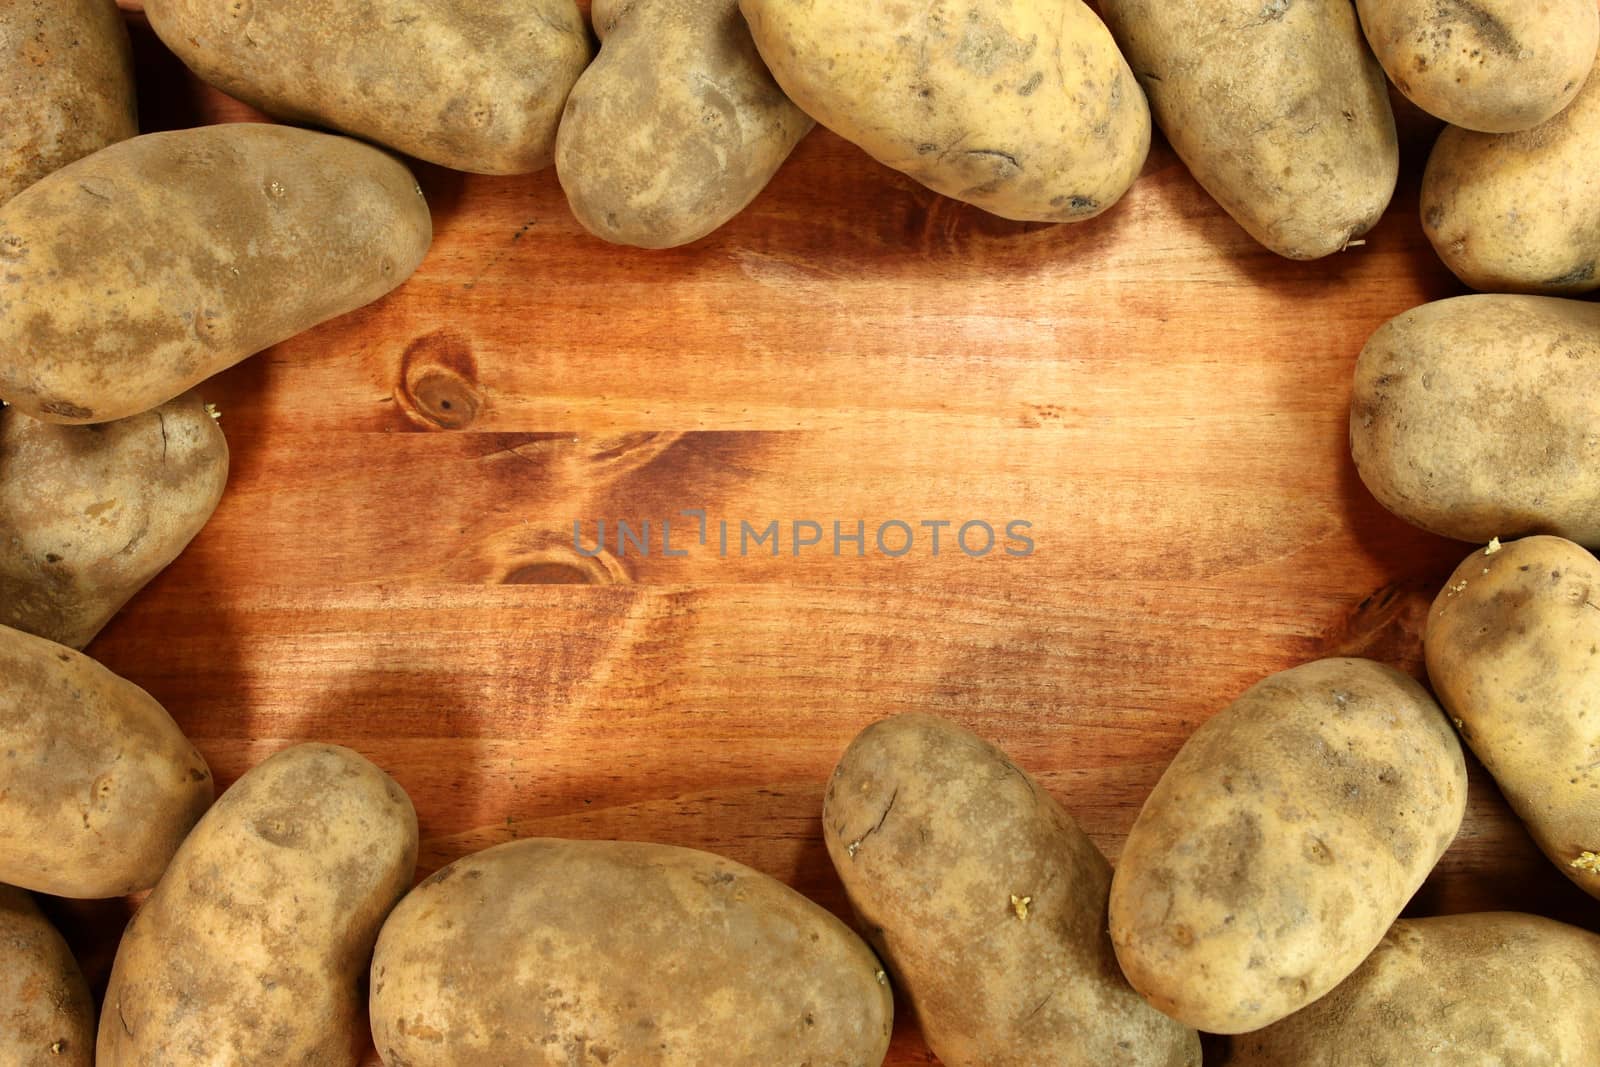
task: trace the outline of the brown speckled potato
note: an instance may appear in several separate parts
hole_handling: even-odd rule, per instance
[[[1009,219],[1064,222],[1089,220],[1114,205],[1137,179],[1148,152],[1151,131],[1148,104],[1101,20],[1080,0],[1015,3],[1010,0],[959,0],[949,4],[861,3],[854,0],[740,0],[754,39],[778,83],[807,113],[881,162],[937,191]]]
[[[1565,875],[1591,895],[1600,898],[1600,682],[1600,561],[1575,543],[1554,537],[1533,537],[1475,552],[1458,568],[1435,601],[1428,619],[1425,643],[1429,676],[1441,703],[1457,722],[1462,735],[1494,778],[1543,851]]]
[[[131,50],[126,27],[115,0],[0,0],[0,97],[5,111],[0,123],[0,205],[55,170],[138,132]]]
[[[1349,433],[1354,461],[1366,486],[1385,507],[1413,524],[1445,536],[1478,543],[1536,533],[1553,533],[1592,547],[1600,547],[1600,304],[1543,297],[1478,295],[1433,302],[1398,316],[1375,332],[1357,362]]]
[[[1544,918],[1514,913],[1480,913],[1398,921],[1359,969],[1323,999],[1272,1027],[1233,1039],[1218,1067],[1571,1067],[1600,1063],[1600,1012],[1592,992],[1600,983],[1600,936]]]
[[[188,393],[150,412],[111,423],[89,426],[63,426],[35,421],[12,409],[0,410],[0,623],[79,649],[85,647],[124,604],[181,553],[217,508],[227,479],[229,456],[224,435],[196,393]]]
[[[348,748],[307,743],[282,751],[248,772],[223,795],[195,828],[160,883],[134,917],[120,945],[102,1009],[97,1048],[97,1067],[354,1067],[365,1042],[360,1000],[372,948],[385,917],[413,881],[418,839],[416,817],[407,794],[382,771]]]
[[[51,174],[0,209],[0,397],[34,418],[67,424],[110,421],[147,411],[261,349],[378,299],[404,281],[423,259],[431,240],[431,219],[422,195],[406,166],[379,150],[346,138],[280,126],[239,124],[147,135],[113,146]]]
[[[567,101],[556,145],[557,173],[575,216],[592,234],[615,243],[650,248],[681,246],[707,235],[749,205],[814,123],[783,94],[762,62],[735,0],[596,0],[590,13],[603,44],[597,60],[582,74]]]
[[[0,626],[0,881],[56,896],[90,899],[125,895],[154,886],[182,840],[213,799],[213,784],[207,765],[164,710],[148,693],[79,653],[58,644]]]
[[[1197,1034],[1153,1010],[1120,976],[1105,925],[1111,866],[1058,802],[996,748],[958,726],[930,716],[909,714],[878,722],[859,735],[839,762],[825,796],[824,841],[862,923],[911,1001],[928,1045],[947,1067],[1198,1067],[1202,1057]]]
[[[66,943],[25,892],[0,884],[0,1063],[7,1067],[93,1067],[95,1012],[89,989]]]
[[[574,0],[339,0],[145,0],[144,9],[156,33],[197,75],[231,95],[287,121],[336,129],[446,167],[490,175],[536,172],[550,163],[558,122],[567,93],[593,55],[588,30]]]
[[[1233,1035],[1269,1025],[1316,1000],[1350,974],[1375,947],[1451,842],[1464,816],[1467,784],[1463,754],[1448,721],[1421,685],[1391,668],[1363,659],[1330,659],[1309,663],[1264,679],[1200,728],[1185,744],[1148,799],[1126,842],[1111,889],[1110,928],[1119,961],[1131,983],[1166,1013],[1202,1030]]]
[[[1525,130],[1551,119],[1571,102],[1588,76],[1600,44],[1600,5],[1588,0],[1356,0],[1362,24],[1374,52],[1398,88],[1417,106],[1457,127],[1496,134]]]
[[[1494,135],[1449,128],[1442,133],[1431,154],[1423,180],[1421,206],[1424,229],[1438,254],[1462,281],[1477,290],[1557,295],[1585,293],[1600,289],[1600,74],[1593,74],[1573,104],[1549,121],[1526,132]]]
[[[380,937],[372,967],[371,1016],[376,1046],[387,1067],[562,1067],[610,1064],[661,1067],[769,1067],[780,1063],[818,1067],[877,1067],[887,1055],[893,1004],[887,980],[869,949],[831,914],[766,875],[708,853],[654,844],[531,839],[508,843],[459,860],[423,882],[396,908]]]
[[[1313,259],[1339,252],[1375,225],[1390,202],[1398,177],[1398,138],[1383,71],[1369,51],[1349,0],[1103,0],[1102,11],[1147,92],[1157,121],[1196,179],[1250,235],[1274,252],[1293,259]]]

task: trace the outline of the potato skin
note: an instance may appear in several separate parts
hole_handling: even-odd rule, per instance
[[[1547,536],[1528,538],[1472,554],[1462,563],[1435,601],[1428,618],[1425,646],[1429,677],[1442,705],[1456,720],[1464,738],[1494,778],[1543,851],[1567,877],[1594,897],[1600,893],[1600,770],[1594,763],[1600,747],[1600,561],[1572,541]]]
[[[98,1067],[336,1067],[357,1064],[366,1038],[361,1025],[362,986],[373,945],[384,919],[412,882],[419,838],[414,810],[405,792],[382,771],[348,748],[305,743],[282,751],[243,775],[199,822],[153,893],[133,918],[119,948],[105,998],[97,1044]]]
[[[1139,176],[1149,149],[1150,119],[1147,102],[1101,20],[1080,0],[1021,5],[1007,0],[962,0],[947,4],[863,4],[846,0],[739,0],[762,56],[786,93],[810,115],[878,160],[936,191],[1009,219],[1065,223],[1093,218],[1116,203]]]
[[[1109,864],[1062,806],[996,748],[954,724],[926,715],[908,714],[875,723],[857,737],[838,764],[824,798],[824,839],[853,905],[911,1002],[928,1045],[948,1067],[1102,1067],[1200,1067],[1198,1035],[1149,1007],[1121,976],[1106,930],[1106,905],[1111,876]]]
[[[94,899],[121,896],[154,886],[185,836],[213,799],[213,783],[206,763],[163,709],[149,694],[76,651],[20,631],[0,626],[0,881],[60,897]]]
[[[126,27],[115,0],[8,0],[0,5],[0,100],[5,100],[5,118],[0,124],[0,205],[52,172],[102,148],[138,134],[137,115],[131,48]]]
[[[1398,180],[1398,138],[1383,71],[1368,50],[1349,0],[1102,0],[1102,12],[1145,89],[1157,121],[1198,182],[1256,240],[1281,256],[1307,261],[1338,252],[1377,223],[1390,202]]]
[[[1163,1011],[1202,1030],[1231,1035],[1264,1027],[1313,1002],[1348,976],[1375,947],[1455,836],[1464,815],[1467,787],[1464,757],[1449,723],[1420,684],[1390,668],[1364,659],[1330,659],[1311,662],[1266,678],[1201,727],[1183,747],[1146,803],[1127,840],[1111,889],[1110,927],[1118,958],[1130,982]]]
[[[406,167],[381,151],[345,138],[280,126],[237,124],[147,135],[120,143],[54,173],[0,209],[0,396],[33,418],[62,423],[94,423],[128,417],[157,406],[251,354],[377,299],[404,281],[420,263],[431,241],[431,219],[420,191]]]
[[[1323,999],[1269,1028],[1233,1039],[1221,1062],[1224,1067],[1548,1067],[1600,1063],[1600,1017],[1590,993],[1600,982],[1600,936],[1542,917],[1513,913],[1479,913],[1398,921],[1362,966]]]
[[[549,166],[564,98],[593,55],[587,28],[574,0],[445,0],[421,5],[404,0],[362,0],[358,3],[304,2],[300,0],[145,0],[144,9],[156,34],[203,80],[285,121],[336,129],[445,167],[486,174],[525,174]]]
[[[1594,548],[1600,543],[1600,305],[1546,297],[1475,295],[1434,302],[1397,316],[1374,333],[1357,362],[1349,429],[1353,458],[1364,484],[1386,508],[1413,524],[1444,536],[1477,543],[1535,533],[1553,533]]]
[[[530,1067],[649,1063],[663,1067],[767,1067],[779,1063],[829,1067],[876,1067],[886,1056],[892,1023],[892,996],[874,955],[839,920],[789,888],[740,864],[702,852],[654,844],[526,838],[467,856],[425,880],[395,909],[379,940],[371,971],[371,1016],[377,1049],[388,1067],[473,1067],[501,1063]]]
[[[815,123],[783,94],[763,63],[734,0],[597,0],[590,11],[603,48],[568,96],[556,144],[556,169],[574,215],[591,234],[615,243],[648,248],[675,247],[704,237],[743,210],[766,186],[788,155]]]
[[[90,991],[68,946],[26,892],[0,884],[0,1063],[10,1067],[93,1067],[95,1013]]]
[[[1556,295],[1586,293],[1600,289],[1600,75],[1592,75],[1575,100],[1556,117],[1526,132],[1495,135],[1448,128],[1441,133],[1424,172],[1420,209],[1426,234],[1442,260],[1464,283],[1477,290]]]
[[[198,395],[191,391],[146,414],[95,426],[63,426],[35,421],[12,409],[0,410],[0,564],[0,623],[78,649],[84,648],[127,601],[180,554],[213,513],[220,500],[228,475],[229,455],[224,435]]]

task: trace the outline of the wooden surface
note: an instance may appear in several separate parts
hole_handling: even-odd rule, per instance
[[[1369,332],[1394,313],[1458,290],[1419,232],[1416,188],[1432,125],[1406,113],[1406,171],[1392,213],[1364,246],[1319,264],[1289,264],[1256,247],[1199,189],[1163,143],[1126,201],[1102,219],[1072,227],[1011,224],[932,195],[819,129],[744,216],[692,249],[650,253],[613,248],[583,234],[566,209],[554,174],[492,180],[418,168],[435,213],[437,242],[418,276],[389,299],[261,355],[210,383],[234,457],[229,495],[195,545],[112,624],[90,651],[163,701],[227,783],[272,751],[306,738],[352,745],[389,771],[414,797],[424,836],[421,876],[466,853],[520,836],[620,837],[707,847],[779,877],[845,914],[817,825],[824,782],[843,747],[869,721],[912,708],[948,715],[998,742],[1057,795],[1112,858],[1163,767],[1195,727],[1262,675],[1326,654],[1372,655],[1417,671],[1424,606],[1468,548],[1421,534],[1385,513],[1359,485],[1345,449],[1352,362]],[[904,558],[762,555],[582,559],[571,548],[572,521],[668,519],[687,507],[732,520],[1030,520],[1037,551],[1027,559],[916,550]],[[1514,907],[1597,926],[1595,908],[1539,856],[1476,765],[1467,824],[1411,912]],[[246,117],[246,109],[194,84],[135,18],[147,130]],[[90,971],[101,981],[121,908],[76,907],[100,937],[78,937]],[[903,1014],[891,1065],[932,1063]]]

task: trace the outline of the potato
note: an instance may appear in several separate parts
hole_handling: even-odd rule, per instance
[[[1395,85],[1417,106],[1455,126],[1494,134],[1526,130],[1554,117],[1570,103],[1587,78],[1600,46],[1600,9],[1593,0],[1548,0],[1539,4],[1520,0],[1474,0],[1470,3],[1439,3],[1434,0],[1356,0],[1361,22],[1371,46]]]
[[[133,595],[177,557],[204,525],[219,503],[227,477],[229,458],[225,437],[198,396],[190,392],[146,414],[102,425],[82,427],[41,423],[11,409],[0,410],[0,623],[76,648],[83,649]]]
[[[207,765],[164,710],[149,694],[76,651],[20,631],[0,626],[0,877],[0,881],[56,896],[90,899],[120,896],[154,886],[182,840],[213,799],[213,783]]]
[[[1327,659],[1302,665],[1264,679],[1200,728],[1183,747],[1147,801],[1126,842],[1111,888],[1110,927],[1118,958],[1130,982],[1164,1012],[1202,1030],[1231,1035],[1264,1027],[1313,1002],[1348,976],[1378,943],[1455,836],[1464,815],[1467,789],[1464,757],[1449,723],[1421,685],[1387,666],[1360,659]]]
[[[336,129],[445,167],[488,174],[519,174],[549,166],[563,101],[593,54],[587,30],[575,0],[459,0],[420,4],[410,0],[363,0],[359,3],[332,3],[320,0],[145,0],[144,10],[160,39],[206,82],[285,121]]]
[[[1151,132],[1148,104],[1101,20],[1080,0],[1019,4],[1004,0],[961,0],[952,4],[861,3],[850,0],[739,0],[762,56],[786,93],[810,115],[878,160],[938,192],[1010,219],[1055,222],[1080,221],[1100,215],[1118,201],[1137,178],[1147,157]]]
[[[841,922],[791,889],[749,868],[703,852],[654,844],[527,839],[462,858],[426,880],[397,907],[382,932],[372,966],[371,1015],[377,1049],[388,1067],[625,1065],[751,1067],[791,1064],[815,1067],[874,1067],[886,1056],[892,1021],[892,996],[874,955]]]
[[[89,989],[66,943],[25,892],[0,884],[0,1063],[8,1067],[93,1067],[95,1012]]]
[[[1591,992],[1600,981],[1600,936],[1544,918],[1512,913],[1481,913],[1398,921],[1360,968],[1326,997],[1272,1027],[1234,1039],[1220,1063],[1226,1067],[1562,1067],[1600,1063],[1600,1015]]]
[[[1399,174],[1398,138],[1383,71],[1368,50],[1348,0],[1102,0],[1102,12],[1148,94],[1157,121],[1194,177],[1252,237],[1281,256],[1307,261],[1341,251],[1376,224],[1391,200]]]
[[[734,0],[598,0],[590,10],[603,49],[569,95],[556,144],[556,169],[574,215],[594,235],[619,244],[661,249],[693,242],[727,222],[755,198],[814,123],[784,96],[763,63]]]
[[[420,264],[432,238],[426,203],[406,167],[379,150],[345,138],[280,126],[238,124],[143,136],[111,147],[52,174],[0,209],[0,397],[34,418],[63,423],[104,422],[145,412],[253,353],[377,299],[401,283]]]
[[[1545,297],[1477,295],[1435,302],[1397,316],[1372,335],[1357,364],[1350,420],[1351,449],[1362,480],[1385,507],[1413,524],[1442,535],[1481,544],[1495,538],[1546,532],[1600,548],[1600,305]]]
[[[855,739],[836,768],[824,799],[824,839],[854,907],[910,1000],[930,1049],[949,1067],[1103,1067],[1199,1067],[1202,1057],[1197,1034],[1151,1009],[1120,976],[1105,925],[1111,866],[1063,808],[1003,753],[960,727],[930,716],[909,713],[874,724]]]
[[[1600,290],[1600,75],[1592,75],[1572,104],[1550,121],[1522,133],[1491,135],[1450,128],[1441,133],[1425,170],[1420,205],[1426,234],[1443,261],[1466,285],[1482,290],[1560,295]],[[1598,8],[1588,5],[1592,19]]]
[[[0,98],[5,101],[4,121],[0,123],[0,205],[52,172],[106,146],[138,134],[138,125],[131,48],[125,24],[114,0],[6,0],[0,3]]]
[[[1429,613],[1425,639],[1426,659],[1434,690],[1537,843],[1564,874],[1592,896],[1600,897],[1600,665],[1600,561],[1573,542],[1542,535],[1474,552],[1454,573]]]
[[[105,998],[97,1044],[98,1067],[356,1065],[366,1040],[360,1012],[365,975],[375,939],[386,915],[412,883],[418,842],[416,816],[406,793],[384,773],[348,748],[305,743],[280,752],[245,774],[197,825],[154,892],[132,920],[119,948]]]

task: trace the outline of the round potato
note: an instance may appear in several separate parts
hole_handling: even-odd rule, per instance
[[[148,413],[97,426],[63,426],[36,421],[10,409],[0,410],[0,623],[79,649],[87,645],[123,605],[181,553],[217,508],[226,482],[230,455],[222,432],[197,394],[188,393]]]
[[[1420,207],[1426,234],[1445,264],[1466,284],[1477,290],[1557,295],[1586,293],[1600,288],[1600,75],[1592,75],[1572,104],[1548,121],[1526,132],[1496,135],[1446,128],[1434,147],[1424,175]],[[1588,3],[1589,17],[1595,18],[1597,5]]]
[[[1428,618],[1425,645],[1429,677],[1442,705],[1454,717],[1464,738],[1494,778],[1543,851],[1565,875],[1594,897],[1600,897],[1600,664],[1600,561],[1575,543],[1554,537],[1533,537],[1475,552],[1458,568],[1435,601]]]
[[[125,24],[115,0],[6,0],[0,3],[0,98],[5,101],[4,121],[0,123],[0,206],[51,172],[138,132],[131,48]]]
[[[1264,679],[1200,728],[1182,748],[1144,806],[1126,842],[1110,891],[1110,927],[1118,958],[1131,984],[1166,1013],[1204,1031],[1233,1035],[1269,1025],[1316,1000],[1350,974],[1375,947],[1451,842],[1465,814],[1467,783],[1463,754],[1448,721],[1420,684],[1388,667],[1358,658],[1311,662]]]
[[[1536,533],[1556,534],[1592,547],[1600,547],[1600,305],[1545,297],[1480,295],[1438,301],[1402,314],[1381,327],[1368,342],[1357,364],[1350,419],[1351,450],[1362,481],[1384,507],[1415,525],[1445,536],[1478,543]]]
[[[590,12],[603,45],[597,60],[582,74],[567,101],[556,145],[556,169],[574,215],[594,235],[619,244],[658,248],[682,245],[706,236],[745,208],[766,185],[814,122],[785,97],[763,63],[734,0],[596,0]]]
[[[1398,921],[1359,969],[1327,996],[1274,1026],[1232,1040],[1220,1063],[1224,1067],[1520,1067],[1564,1067],[1600,1063],[1600,1013],[1590,992],[1600,983],[1600,936],[1549,919],[1514,913],[1483,913]]]
[[[1436,0],[1356,0],[1365,34],[1392,81],[1415,105],[1455,126],[1494,134],[1527,130],[1556,116],[1572,101],[1592,69],[1600,43],[1600,7],[1592,0],[1479,0],[1441,3]]]
[[[164,710],[149,694],[72,649],[20,631],[0,626],[0,881],[60,897],[94,899],[121,896],[154,886],[183,839],[213,799],[213,782],[206,764]]]
[[[406,793],[384,773],[353,751],[332,745],[304,744],[280,752],[242,776],[201,820],[150,897],[135,915],[119,947],[105,999],[97,1043],[97,1067],[187,1065],[355,1067],[365,1042],[361,1013],[363,985],[374,942],[387,914],[412,883],[418,842],[416,816]]]
[[[931,716],[909,714],[878,722],[856,737],[836,768],[824,799],[824,840],[860,919],[910,999],[928,1046],[948,1067],[1104,1067],[1199,1067],[1202,1052],[1196,1033],[1153,1010],[1121,977],[1105,926],[1111,867],[1066,811],[1003,753],[962,728]]]
[[[1103,0],[1101,10],[1147,93],[1157,121],[1194,177],[1252,237],[1279,255],[1304,261],[1341,251],[1376,224],[1392,199],[1399,170],[1398,138],[1383,71],[1369,52],[1349,0]]]
[[[10,1067],[93,1067],[95,1012],[89,989],[66,943],[25,892],[0,884],[0,1063]]]
[[[431,219],[422,195],[406,166],[379,150],[345,138],[280,126],[239,124],[147,135],[112,146],[50,175],[0,209],[0,397],[34,418],[63,423],[109,422],[151,409],[261,349],[377,299],[404,281],[423,259],[431,240]]]
[[[1064,222],[1090,219],[1114,205],[1138,177],[1148,152],[1151,131],[1148,104],[1101,20],[1080,0],[1018,5],[1007,0],[961,0],[952,4],[861,3],[845,0],[739,0],[757,46],[780,86],[807,113],[881,162],[939,192],[1009,219]]]
[[[378,1052],[389,1067],[480,1067],[491,1064],[549,1067],[614,1063],[685,1067],[770,1067],[775,1064],[808,1064],[812,1067],[876,1067],[887,1055],[893,1004],[887,980],[869,949],[832,915],[768,876],[705,852],[652,844],[531,839],[508,843],[459,860],[423,882],[395,909],[379,940],[372,967],[371,1018]]]

